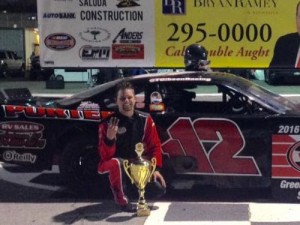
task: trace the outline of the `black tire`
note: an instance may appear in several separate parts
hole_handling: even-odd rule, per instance
[[[100,159],[97,150],[97,145],[98,141],[91,138],[87,136],[82,136],[73,139],[66,145],[60,158],[59,167],[63,182],[70,190],[81,194],[105,194],[109,187],[108,180],[108,176],[98,174],[97,169],[98,164]]]

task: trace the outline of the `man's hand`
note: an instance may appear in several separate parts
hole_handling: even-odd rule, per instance
[[[161,185],[165,188],[166,188],[166,183],[163,177],[159,171],[154,171],[153,176],[154,181],[156,181],[160,182]]]
[[[118,132],[118,127],[119,119],[115,117],[111,117],[111,119],[110,119],[107,131],[107,134],[106,135],[109,140],[112,140],[116,138],[117,130]]]

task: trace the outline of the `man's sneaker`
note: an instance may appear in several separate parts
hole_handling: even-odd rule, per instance
[[[129,201],[127,197],[120,191],[115,191],[112,189],[113,190],[113,194],[115,202],[119,205],[127,205]]]
[[[133,213],[137,211],[137,208],[136,204],[130,203],[129,203],[125,205],[120,205],[120,209],[124,212],[129,212]]]

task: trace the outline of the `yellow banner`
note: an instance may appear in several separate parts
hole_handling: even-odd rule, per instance
[[[268,68],[273,56],[275,44],[278,38],[283,35],[297,32],[296,23],[296,7],[299,0],[155,0],[155,45],[156,61],[155,65],[158,67],[184,67],[183,60],[183,54],[186,47],[191,44],[196,43],[203,45],[208,51],[211,62],[211,67],[234,68]]]

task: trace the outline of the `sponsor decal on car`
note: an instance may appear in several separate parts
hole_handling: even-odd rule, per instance
[[[300,135],[282,135],[276,134],[272,136],[272,178],[300,178]]]
[[[300,142],[298,142],[290,148],[288,154],[288,160],[290,164],[291,164],[293,168],[300,172]]]
[[[150,100],[151,104],[158,104],[162,102],[162,97],[160,93],[156,91],[154,92],[152,92],[150,96]]]
[[[33,154],[29,153],[18,153],[15,151],[5,151],[3,154],[3,159],[8,162],[13,162],[11,161],[18,162],[24,162],[34,164],[36,162],[37,156]]]
[[[175,81],[173,82],[180,81],[204,81],[209,82],[212,80],[209,78],[191,78],[187,77],[177,78],[168,77],[166,78],[152,78],[148,81],[152,83],[157,82],[166,82]]]
[[[45,125],[32,122],[16,121],[7,121],[9,122],[4,122],[0,123],[0,147],[5,148],[13,148],[38,149],[42,149],[46,146],[46,141],[43,137],[44,126]]]
[[[21,115],[23,115],[29,118],[52,119],[59,119],[82,120],[86,120],[95,121],[99,122],[109,116],[112,112],[108,111],[90,110],[74,110],[54,108],[35,107],[23,106],[6,105],[2,105],[4,112],[6,118],[17,118]]]
[[[92,101],[84,101],[82,102],[81,102],[77,109],[78,110],[95,110],[99,111],[100,109],[100,108],[99,104],[91,102]]]
[[[150,112],[160,112],[165,111],[165,106],[163,102],[162,104],[162,97],[160,93],[156,91],[154,92],[152,92],[150,96],[150,100],[149,109]]]
[[[75,46],[76,42],[75,38],[72,36],[68,34],[62,33],[54,33],[56,34],[51,34],[46,37],[44,41],[46,47],[52,50],[55,50],[60,51],[72,49]]]

